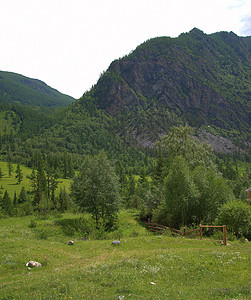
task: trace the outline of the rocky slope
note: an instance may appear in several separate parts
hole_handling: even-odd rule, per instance
[[[251,63],[249,46],[250,38],[241,38],[233,33],[221,32],[208,35],[195,28],[191,32],[181,35],[177,38],[162,37],[149,40],[141,45],[129,55],[112,63],[109,68],[101,77],[93,90],[93,96],[97,107],[105,110],[110,114],[115,116],[137,110],[147,111],[153,105],[159,112],[160,119],[164,110],[178,117],[182,116],[182,121],[187,121],[197,128],[203,125],[215,126],[227,130],[248,131],[250,121],[249,117],[251,89],[250,71]],[[160,133],[165,128],[159,128]],[[163,118],[167,118],[166,114]]]

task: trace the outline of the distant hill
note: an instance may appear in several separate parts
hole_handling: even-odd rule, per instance
[[[0,103],[9,103],[30,105],[41,106],[63,106],[68,105],[74,101],[75,99],[67,95],[61,93],[55,89],[50,87],[43,82],[39,80],[26,77],[16,73],[0,71]]]

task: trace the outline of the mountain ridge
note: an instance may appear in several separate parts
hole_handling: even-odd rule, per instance
[[[32,157],[37,151],[45,155],[61,155],[65,152],[71,154],[77,162],[84,155],[92,155],[101,150],[105,150],[111,158],[121,161],[124,165],[136,168],[156,155],[156,144],[162,136],[167,134],[172,126],[178,126],[188,124],[194,128],[196,137],[203,141],[208,141],[216,152],[237,156],[250,161],[250,97],[251,93],[250,56],[249,38],[242,38],[232,33],[223,32],[207,35],[196,28],[188,33],[181,34],[178,38],[162,37],[152,39],[143,43],[128,55],[112,62],[107,70],[101,76],[96,85],[79,99],[67,106],[53,111],[21,108],[8,106],[9,112],[3,114],[5,121],[13,124],[13,135],[10,129],[2,132],[2,155],[7,156],[10,142],[15,142],[12,146],[14,158],[18,161],[18,157],[22,157],[23,163],[30,164]]]
[[[4,71],[0,71],[0,103],[12,103],[29,105],[42,106],[63,106],[68,105],[76,100],[72,97],[61,93],[57,90],[49,86],[44,82],[40,80],[27,77],[17,73]]]
[[[169,108],[174,109],[197,110],[207,115],[215,112],[212,103],[223,108],[217,110],[224,119],[224,111],[232,109],[230,98],[227,90],[223,91],[221,84],[227,89],[229,85],[233,85],[233,80],[239,77],[234,74],[234,70],[226,71],[226,64],[231,63],[230,59],[234,58],[237,64],[244,68],[250,67],[250,55],[239,37],[232,33],[228,34],[224,32],[210,35],[206,35],[199,30],[193,29],[190,33],[181,35],[177,38],[171,38],[165,37],[152,39],[144,43],[138,47],[128,56],[119,60],[114,61],[100,79],[94,89],[94,98],[96,99],[97,107],[104,109],[109,113],[114,115],[122,111],[125,106],[130,108],[135,105],[140,105],[144,106],[146,99],[156,98],[160,103],[164,102]],[[246,108],[247,96],[243,90],[240,90],[241,95],[236,95],[236,98],[244,98],[244,101],[239,101],[240,107],[235,106],[235,109],[242,110]],[[215,46],[219,37],[226,50]],[[208,51],[204,41],[208,44],[213,44]],[[228,78],[228,82],[224,81],[228,75],[234,78]],[[234,51],[230,51],[233,45],[237,49]],[[245,79],[245,84],[248,85],[248,79]],[[106,90],[101,89],[106,85]],[[246,74],[247,77],[247,70],[243,70]],[[189,43],[193,46],[189,48]],[[220,126],[225,126],[223,122]],[[230,66],[235,67],[232,63]],[[246,118],[242,119],[247,122]],[[225,53],[229,54],[224,56]]]

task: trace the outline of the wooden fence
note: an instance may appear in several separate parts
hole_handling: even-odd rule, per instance
[[[171,234],[178,236],[189,237],[200,236],[200,228],[192,230],[187,231],[185,228],[183,230],[179,230],[175,229],[162,225],[155,223],[146,223],[147,229],[152,232],[155,232],[163,234],[165,232],[171,232]]]
[[[227,245],[227,234],[226,225],[219,226],[203,225],[200,224],[200,239],[202,239],[202,229],[205,228],[223,228],[223,244],[226,245]]]
[[[155,223],[148,223],[150,222],[146,223],[147,229],[152,232],[156,232],[162,234],[166,232],[171,232],[172,235],[180,236],[185,237],[192,238],[190,237],[200,236],[200,239],[204,238],[203,237],[203,228],[223,228],[223,244],[226,245],[227,243],[227,236],[226,225],[218,226],[202,225],[200,224],[199,228],[192,230],[187,231],[185,227],[183,230],[179,230],[175,229],[162,225]]]

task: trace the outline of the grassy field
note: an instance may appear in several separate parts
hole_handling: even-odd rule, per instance
[[[29,168],[21,165],[21,169],[23,174],[23,179],[21,183],[22,184],[17,184],[17,179],[15,178],[16,174],[15,172],[17,167],[17,164],[12,164],[13,166],[13,172],[11,177],[9,177],[8,171],[7,162],[0,161],[0,167],[2,171],[5,175],[0,179],[0,186],[3,186],[4,190],[7,190],[11,198],[13,199],[15,191],[16,192],[18,196],[23,186],[27,190],[31,189],[30,180],[26,177],[31,175],[32,169]],[[65,187],[66,191],[69,191],[70,184],[70,180],[68,179],[63,179],[59,178],[58,180],[59,182],[58,187],[56,191],[56,195],[58,195],[60,188],[61,186],[61,188]]]
[[[152,235],[135,219],[135,215],[130,212],[122,212],[119,217],[119,228],[114,232],[109,233],[104,240],[83,239],[80,231],[69,230],[70,226],[76,223],[80,216],[72,214],[65,214],[59,219],[52,218],[44,220],[33,217],[0,219],[0,236],[1,240],[0,263],[0,299],[120,299],[123,295],[125,299],[251,299],[250,285],[251,279],[250,261],[251,255],[251,248],[250,243],[242,243],[238,241],[230,242],[230,246],[222,246],[217,242],[207,239],[199,240]],[[42,263],[43,267],[29,270],[24,265],[30,260],[35,260]],[[111,244],[112,240],[118,238],[118,232],[121,236],[121,243],[118,247]],[[76,242],[73,246],[69,246],[67,242],[72,239]],[[32,219],[34,227],[30,227]]]

